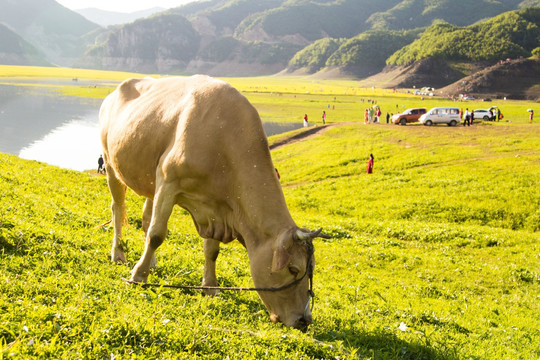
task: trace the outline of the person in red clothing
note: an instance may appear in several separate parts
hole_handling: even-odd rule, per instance
[[[374,159],[372,154],[370,154],[370,157],[368,163],[367,169],[367,173],[372,173],[373,171]]]

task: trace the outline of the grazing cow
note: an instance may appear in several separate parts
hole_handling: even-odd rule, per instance
[[[166,237],[168,220],[174,205],[179,205],[190,213],[199,234],[204,240],[205,266],[203,280],[203,286],[216,286],[215,264],[219,251],[219,244],[238,239],[247,249],[253,281],[256,288],[279,288],[298,281],[288,288],[278,291],[257,291],[269,312],[272,321],[299,328],[305,328],[311,323],[309,275],[314,264],[312,240],[316,237],[328,237],[318,231],[311,232],[297,226],[290,215],[271,158],[266,137],[258,113],[245,97],[227,83],[205,76],[198,75],[188,78],[173,77],[161,79],[128,79],[104,100],[100,110],[101,139],[105,158],[109,189],[111,193],[114,234],[111,256],[113,262],[125,262],[125,255],[121,245],[121,229],[125,214],[125,198],[126,186],[145,198],[142,227],[146,235],[144,252],[132,271],[131,281],[146,283],[150,267],[155,266],[154,253]]]

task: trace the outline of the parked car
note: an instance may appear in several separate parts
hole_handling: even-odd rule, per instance
[[[476,109],[474,110],[473,111],[475,120],[476,119],[482,119],[485,121],[490,121],[493,115],[490,116],[490,113],[488,109]]]
[[[405,125],[408,123],[414,122],[418,122],[419,117],[424,114],[425,114],[427,109],[425,108],[413,108],[405,110],[403,113],[401,113],[393,115],[391,119],[393,124],[398,124]]]
[[[419,122],[425,125],[429,126],[440,123],[444,123],[450,126],[454,126],[461,122],[459,112],[459,108],[455,107],[436,107],[431,109],[425,114],[419,117]]]
[[[477,109],[473,110],[475,119],[482,119],[485,121],[495,121],[497,117],[497,106],[493,106],[488,109]],[[491,115],[490,113],[491,110]]]

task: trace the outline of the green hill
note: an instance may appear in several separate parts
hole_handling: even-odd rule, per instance
[[[540,45],[540,8],[529,8],[519,11],[514,11],[505,13],[482,23],[465,27],[459,27],[446,23],[440,23],[430,26],[419,39],[399,50],[387,59],[387,64],[403,65],[426,58],[433,57],[451,61],[497,61],[501,59],[531,56],[532,50]]]
[[[288,70],[293,71],[299,69],[303,69],[311,74],[324,68],[333,67],[339,67],[344,71],[359,77],[365,77],[380,71],[386,64],[386,59],[392,54],[399,49],[415,40],[421,31],[421,30],[402,31],[376,30],[365,32],[350,39],[335,39],[327,38],[316,41],[294,55],[288,65]]]
[[[326,67],[340,67],[344,69],[348,72],[360,77],[368,76],[378,72],[385,66],[386,59],[397,50],[410,43],[416,39],[421,30],[400,31],[376,30],[363,33],[347,41],[341,45],[339,49],[330,56],[326,63]]]
[[[288,68],[293,71],[295,70],[304,68],[308,72],[312,73],[318,71],[326,66],[328,58],[338,50],[340,46],[346,39],[339,39],[325,38],[316,41],[295,54],[288,64]]]

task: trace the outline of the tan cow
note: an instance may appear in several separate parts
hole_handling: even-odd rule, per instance
[[[179,205],[190,213],[200,236],[204,238],[205,267],[203,285],[216,286],[215,264],[219,251],[219,244],[237,239],[247,248],[254,285],[259,288],[272,288],[281,287],[301,278],[298,284],[281,291],[258,291],[260,297],[270,313],[272,322],[282,321],[285,325],[303,328],[311,323],[310,298],[307,276],[302,278],[314,261],[310,252],[313,238],[325,234],[298,228],[289,213],[271,158],[266,137],[258,113],[245,97],[227,83],[201,75],[188,78],[173,77],[161,79],[128,79],[103,101],[100,111],[101,137],[106,164],[108,182],[112,198],[112,211],[115,230],[111,255],[112,261],[125,262],[125,255],[121,245],[121,229],[125,214],[125,194],[127,186],[146,199],[143,211],[143,226],[146,236],[144,253],[133,269],[131,281],[146,283],[150,268],[155,265],[154,253],[166,237],[168,220],[174,205]]]

